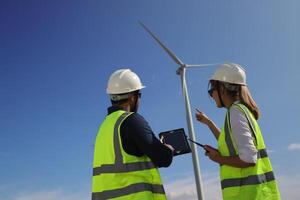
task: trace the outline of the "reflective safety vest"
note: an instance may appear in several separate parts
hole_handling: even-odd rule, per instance
[[[165,200],[166,196],[158,170],[152,162],[149,157],[145,156],[138,157],[133,155],[127,154],[122,147],[122,141],[120,135],[120,127],[122,123],[131,113],[120,110],[107,115],[100,127],[96,139],[94,154],[92,188],[92,200],[101,200],[105,199],[140,200]]]
[[[276,200],[280,199],[280,194],[278,188],[272,169],[271,163],[269,159],[261,132],[256,120],[252,114],[244,104],[232,104],[244,113],[249,123],[249,126],[251,130],[253,140],[258,152],[257,155],[257,161],[255,166],[244,168],[238,168],[227,165],[220,165],[220,175],[223,200]],[[227,112],[224,126],[218,139],[218,150],[222,156],[238,156],[239,153],[235,143],[232,137],[232,133],[230,121],[230,107]]]

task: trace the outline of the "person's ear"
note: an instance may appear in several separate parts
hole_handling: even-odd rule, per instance
[[[135,95],[131,93],[128,97],[128,101],[130,102],[134,102],[135,100]]]

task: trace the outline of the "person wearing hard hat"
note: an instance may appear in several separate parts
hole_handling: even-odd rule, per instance
[[[209,88],[208,92],[215,102],[217,107],[221,108],[225,107],[227,110],[224,126],[220,130],[210,118],[201,111],[197,111],[196,115],[196,119],[209,127],[218,142],[218,150],[213,148],[205,144],[206,155],[213,161],[220,164],[220,176],[223,200],[266,200],[264,199],[276,200],[280,199],[280,193],[275,179],[270,160],[267,153],[265,144],[257,121],[260,115],[259,109],[256,103],[252,97],[247,87],[245,70],[240,65],[233,63],[227,63],[220,66],[215,72],[209,82]]]
[[[155,136],[147,122],[141,115],[137,113],[141,96],[141,89],[146,88],[142,84],[139,77],[129,69],[120,69],[111,74],[109,79],[107,89],[107,93],[111,99],[112,106],[108,108],[108,113],[100,127],[97,135],[95,144],[93,168],[92,189],[92,200],[108,199],[137,200],[146,200],[151,199],[156,200],[164,200],[166,197],[158,169],[158,167],[168,167],[172,161],[174,149],[170,145],[161,143]]]

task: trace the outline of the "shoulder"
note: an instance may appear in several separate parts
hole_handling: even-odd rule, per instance
[[[142,123],[147,123],[146,119],[141,115],[138,113],[134,113],[130,114],[126,119],[126,122],[129,123],[139,123],[144,122]]]
[[[130,129],[136,129],[134,130],[143,129],[150,129],[149,125],[145,118],[141,115],[137,113],[133,113],[127,117],[122,124],[122,127],[126,127]]]
[[[230,109],[230,117],[231,125],[233,126],[240,123],[246,123],[246,125],[248,121],[245,114],[238,106],[239,105],[233,105]]]
[[[235,105],[231,106],[230,110],[229,108],[230,117],[243,117],[241,118],[245,117],[245,114],[238,105]]]

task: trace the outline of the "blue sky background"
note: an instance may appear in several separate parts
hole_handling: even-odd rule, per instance
[[[147,88],[143,90],[142,102],[140,112],[149,122],[156,135],[161,131],[183,127],[187,130],[179,76],[175,72],[177,67],[167,55],[139,25],[138,20],[143,21],[171,49],[186,63],[195,64],[228,61],[239,63],[246,69],[248,85],[262,112],[262,116],[259,121],[282,192],[283,199],[296,199],[296,190],[300,185],[297,181],[300,177],[299,168],[300,137],[298,131],[300,104],[299,74],[300,30],[299,12],[300,4],[297,0],[282,1],[276,0],[256,1],[199,1],[195,0],[183,1],[178,0],[128,1],[105,0],[93,1],[0,1],[0,185],[0,200],[29,200],[42,199],[83,200],[89,199],[91,183],[93,151],[93,144],[99,125],[105,116],[109,101],[105,93],[106,85],[109,75],[118,68],[130,68],[138,74]],[[195,187],[191,154],[174,158],[173,166],[160,170],[170,199],[195,199]],[[186,72],[191,101],[192,109],[199,108],[212,118],[220,127],[223,123],[225,110],[216,108],[214,102],[210,100],[206,92],[208,80],[216,67],[191,69]],[[199,154],[204,185],[204,192],[208,199],[220,199],[218,175],[218,166],[203,156],[203,151],[199,148]],[[207,128],[194,121],[196,137],[199,142],[216,145],[214,138]]]

